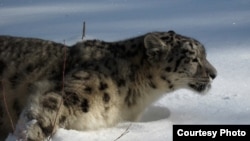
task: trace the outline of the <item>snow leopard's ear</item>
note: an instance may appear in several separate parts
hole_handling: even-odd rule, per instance
[[[149,34],[145,36],[144,41],[144,45],[146,49],[146,53],[148,57],[148,59],[150,62],[161,61],[167,58],[168,53],[170,50],[170,46],[164,43],[165,42],[156,36],[152,34]]]

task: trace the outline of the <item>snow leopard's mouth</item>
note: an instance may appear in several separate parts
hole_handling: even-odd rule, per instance
[[[195,84],[188,84],[189,87],[194,90],[200,93],[205,93],[211,88],[211,84],[209,82],[208,84],[202,83],[197,83]]]

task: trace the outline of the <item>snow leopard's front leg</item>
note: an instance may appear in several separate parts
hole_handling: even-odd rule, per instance
[[[39,91],[34,94],[31,95],[30,99],[28,104],[21,114],[16,129],[14,133],[18,140],[31,141],[42,141],[46,139],[55,133],[55,131],[59,128],[60,124],[61,121],[64,120],[65,116],[62,116],[63,111],[64,107],[62,103],[62,97],[60,93],[52,92],[44,92],[43,90]]]

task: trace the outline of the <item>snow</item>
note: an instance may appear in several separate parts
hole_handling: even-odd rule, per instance
[[[141,121],[131,123],[129,122],[121,123],[115,127],[107,129],[102,129],[95,131],[82,132],[73,130],[60,129],[52,139],[54,141],[81,140],[96,141],[100,140],[105,141],[113,141],[123,134],[125,134],[117,140],[121,141],[140,140],[148,141],[155,140],[159,141],[172,140],[172,124],[250,124],[250,76],[250,39],[250,0],[222,0],[218,1],[214,0],[184,0],[161,0],[153,2],[149,0],[108,0],[104,1],[100,0],[93,1],[89,0],[82,1],[78,0],[71,1],[63,0],[56,0],[52,1],[48,0],[39,1],[31,0],[2,0],[0,3],[0,34],[40,38],[52,40],[58,42],[66,41],[66,44],[71,44],[81,40],[82,22],[87,21],[86,32],[87,38],[95,38],[110,41],[123,39],[152,31],[164,31],[173,30],[178,33],[196,38],[206,46],[209,61],[215,66],[218,72],[218,77],[214,80],[212,90],[206,95],[202,96],[187,90],[179,90],[165,96],[149,108],[146,112]],[[12,141],[13,139],[11,135],[7,141]]]

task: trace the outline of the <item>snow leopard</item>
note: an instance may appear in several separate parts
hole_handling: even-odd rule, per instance
[[[200,94],[204,94],[211,88],[211,84],[217,75],[217,71],[206,58],[206,51],[204,46],[196,39],[178,34],[173,31],[166,32],[151,32],[135,37],[119,41],[109,42],[95,39],[82,41],[70,46],[63,44],[41,39],[6,36],[0,36],[0,75],[1,83],[0,92],[1,96],[0,113],[0,123],[1,137],[6,137],[10,131],[20,140],[35,141],[42,141],[47,139],[54,135],[59,128],[71,129],[83,131],[93,130],[115,126],[119,123],[125,121],[138,121],[146,108],[164,95],[179,89],[187,88]]]

